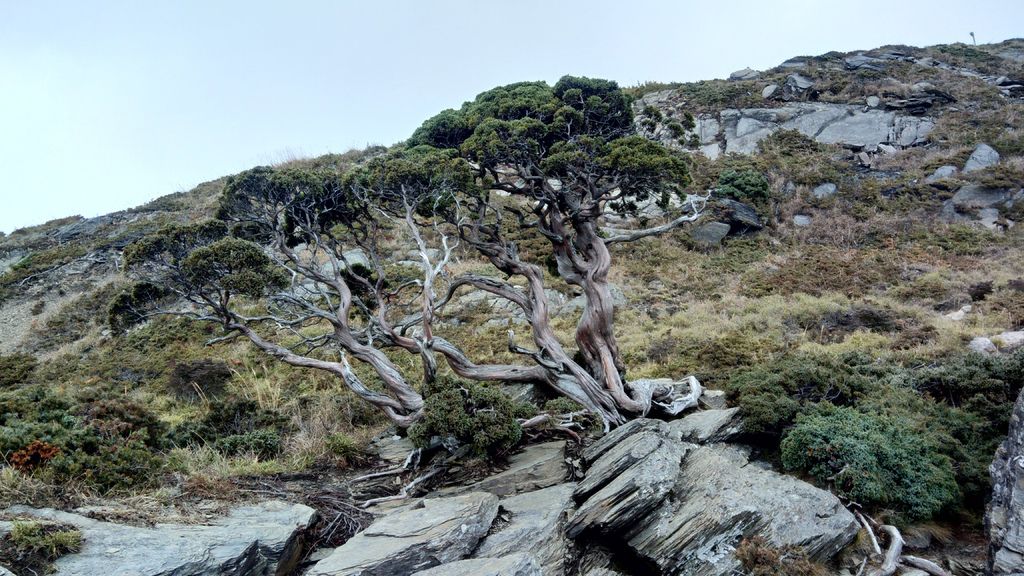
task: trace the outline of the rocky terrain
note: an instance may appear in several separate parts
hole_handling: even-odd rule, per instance
[[[698,378],[704,387],[699,407],[669,421],[641,418],[606,433],[583,417],[580,433],[524,431],[520,447],[487,460],[435,444],[422,451],[328,377],[277,364],[238,340],[218,341],[210,325],[161,316],[124,331],[107,314],[116,298],[132,290],[124,271],[124,247],[166,226],[215,217],[224,179],[121,212],[90,219],[70,217],[0,236],[0,564],[19,576],[50,566],[60,575],[579,575],[882,574],[894,542],[891,574],[1024,574],[1020,493],[1024,371],[1024,134],[1024,40],[982,46],[889,47],[792,59],[768,71],[741,70],[723,80],[630,87],[638,133],[687,155],[694,190],[712,190],[711,209],[690,228],[615,249],[611,275],[620,342],[633,378]],[[524,330],[527,317],[498,298],[471,292],[455,299],[438,329],[470,343],[472,356],[507,360],[509,330]],[[578,289],[549,276],[554,328],[568,343],[584,300]],[[342,171],[383,151],[371,149],[290,162],[289,166]],[[500,389],[511,400],[541,411],[557,400],[540,386],[508,384]],[[386,239],[396,262],[416,262],[412,239],[398,234]],[[640,220],[655,222],[673,213],[672,201],[639,206]],[[461,250],[450,266],[460,272],[478,269],[480,256]],[[523,239],[521,252],[543,263],[537,240]],[[606,229],[627,228],[633,223],[609,216]]]

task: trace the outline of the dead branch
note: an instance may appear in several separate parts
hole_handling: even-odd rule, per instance
[[[902,555],[899,562],[926,572],[933,576],[949,576],[951,575],[937,564],[925,559],[909,555]]]

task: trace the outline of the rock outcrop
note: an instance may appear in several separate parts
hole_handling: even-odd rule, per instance
[[[573,507],[572,497],[576,484],[568,483],[506,498],[499,502],[499,518],[503,521],[501,526],[486,537],[474,553],[475,558],[495,558],[506,557],[521,551],[528,551],[537,562],[544,576],[562,576],[565,572],[564,562],[569,555],[569,543],[564,534],[564,528],[568,513]]]
[[[303,532],[316,520],[316,511],[303,505],[273,501],[232,509],[229,514],[206,525],[158,524],[153,527],[138,527],[99,521],[75,514],[48,509],[13,507],[6,511],[11,516],[26,517],[72,525],[82,532],[83,547],[80,552],[61,557],[55,562],[56,576],[164,576],[168,575],[211,576],[226,574],[241,576],[272,576],[292,573],[303,553]],[[9,523],[0,522],[0,535],[9,529]]]
[[[699,150],[712,159],[723,153],[750,154],[756,152],[758,143],[777,130],[795,130],[822,143],[837,144],[855,150],[875,151],[884,145],[903,148],[925,143],[935,124],[933,118],[900,113],[896,111],[867,108],[861,105],[812,102],[792,102],[776,108],[725,109],[716,114],[704,114],[696,118],[694,127],[684,138],[699,141]],[[673,90],[648,93],[634,105],[639,116],[648,105],[659,109],[668,122],[685,114],[685,106],[677,101]],[[666,145],[678,147],[679,138],[660,124],[649,134]],[[807,84],[794,79],[782,92],[792,94]],[[764,97],[771,98],[780,91],[776,89]]]
[[[498,511],[498,498],[491,493],[473,492],[465,495],[423,500],[410,508],[402,509],[379,519],[315,565],[308,572],[309,576],[363,576],[406,575],[463,559],[469,555],[488,531]]]
[[[749,463],[744,450],[719,444],[697,445],[682,441],[677,430],[664,422],[640,419],[620,427],[587,449],[582,456],[589,468],[574,492],[580,507],[570,519],[567,530],[569,536],[580,538],[592,533],[607,541],[616,541],[663,575],[681,574],[705,576],[726,576],[739,566],[733,552],[741,539],[759,535],[775,546],[802,545],[813,558],[824,559],[832,557],[856,536],[859,528],[856,521],[835,496],[799,480]]]
[[[1018,397],[1011,416],[1008,437],[997,450],[994,460],[990,467],[993,490],[986,514],[985,522],[990,544],[989,548],[988,571],[993,576],[1019,576],[1024,573],[1024,391]]]

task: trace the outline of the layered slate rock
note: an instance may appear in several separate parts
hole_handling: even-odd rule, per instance
[[[74,526],[82,532],[83,545],[80,552],[60,557],[55,564],[58,576],[163,576],[167,575],[196,576],[230,574],[238,576],[270,576],[292,573],[303,553],[303,531],[316,520],[316,511],[303,505],[275,501],[235,508],[226,516],[206,525],[159,524],[153,527],[136,527],[95,520],[75,514],[48,509],[13,508],[6,510],[10,515],[30,517]],[[0,523],[0,534],[10,527]]]
[[[1008,437],[998,449],[989,470],[992,481],[992,497],[987,509],[985,522],[990,544],[989,549],[988,572],[994,576],[1024,575],[1024,468],[1021,464],[1024,459],[1024,391],[1018,397],[1011,415]]]
[[[530,446],[509,458],[509,467],[505,470],[469,486],[464,490],[488,492],[500,497],[537,490],[565,482],[567,474],[567,468],[565,460],[565,441],[554,441]]]
[[[545,576],[533,555],[521,552],[497,558],[468,559],[450,563],[430,569],[414,573],[413,576]]]
[[[579,507],[568,523],[567,534],[583,542],[593,535],[629,548],[631,556],[665,575],[726,576],[739,566],[733,552],[742,539],[759,535],[775,546],[802,545],[814,559],[829,559],[854,538],[859,528],[853,515],[832,494],[801,481],[751,464],[742,449],[720,444],[700,446],[680,440],[686,430],[709,430],[716,426],[696,426],[693,420],[687,425],[640,419],[624,425],[592,445],[583,454],[584,465],[589,465],[585,479],[576,487],[575,494]],[[712,421],[723,420],[724,410],[703,418]]]
[[[555,486],[506,498],[499,502],[499,514],[505,522],[502,527],[485,538],[474,553],[475,558],[495,558],[507,556],[522,551],[529,551],[537,561],[544,576],[562,576],[565,572],[564,563],[569,551],[569,543],[563,534],[568,512],[573,508],[572,495],[577,485],[570,483]]]
[[[724,442],[734,438],[742,432],[742,423],[738,415],[739,407],[724,409],[713,409],[697,411],[689,414],[683,418],[670,423],[670,427],[674,434],[684,441],[696,443]]]
[[[690,446],[674,440],[666,422],[644,419],[638,419],[615,430],[584,452],[583,459],[589,466],[586,476],[576,487],[573,497],[580,505],[569,521],[566,532],[569,537],[575,538],[588,531],[595,531],[610,534],[620,533],[658,508],[671,489],[679,472],[680,462]]]
[[[740,568],[733,551],[742,539],[760,535],[774,546],[795,545],[804,547],[812,558],[824,560],[835,555],[856,536],[859,528],[855,519],[834,495],[791,477],[748,464],[747,456],[739,449],[720,444],[694,448],[687,454],[669,500],[654,514],[638,523],[623,536],[635,553],[653,563],[665,574],[685,574],[695,576],[725,576]]]
[[[499,499],[491,493],[473,492],[459,496],[423,500],[415,506],[382,517],[312,567],[307,574],[311,576],[392,576],[405,575],[462,559],[469,555],[488,531],[497,513]]]

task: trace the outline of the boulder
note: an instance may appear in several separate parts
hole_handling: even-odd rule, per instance
[[[576,484],[567,483],[502,499],[499,503],[499,516],[504,522],[499,528],[484,539],[474,554],[474,558],[496,558],[527,550],[535,557],[544,576],[562,576],[565,572],[564,564],[569,552],[569,544],[563,532],[568,513],[573,507],[572,497]]]
[[[580,312],[584,309],[586,300],[584,295],[580,295],[564,302],[564,304],[552,306],[554,315],[572,314]],[[619,308],[626,305],[628,301],[622,289],[616,285],[610,284],[610,290],[614,308]]]
[[[702,392],[699,402],[700,406],[706,409],[719,409],[726,408],[726,395],[725,391],[719,390],[714,390],[705,388]]]
[[[1008,189],[986,187],[981,185],[970,184],[961,187],[954,195],[950,202],[959,211],[966,211],[986,208],[1001,207],[1013,200],[1016,195],[1017,191]]]
[[[968,304],[963,306],[959,309],[953,312],[948,313],[944,315],[944,317],[954,321],[962,321],[966,316],[973,309],[972,305]]]
[[[755,208],[741,202],[728,198],[723,198],[716,201],[717,206],[721,209],[721,215],[730,225],[730,229],[732,233],[741,233],[763,229],[763,223]]]
[[[471,553],[489,529],[497,513],[499,499],[491,493],[473,492],[464,495],[433,499],[424,499],[412,508],[406,508],[382,517],[334,551],[331,555],[317,563],[307,572],[307,576],[353,576],[404,575],[463,559]]]
[[[689,414],[683,418],[670,423],[670,429],[684,441],[696,443],[725,442],[738,436],[742,431],[742,424],[738,416],[739,408],[735,408],[704,410],[695,412]]]
[[[987,355],[997,353],[998,350],[990,338],[982,337],[975,337],[969,342],[968,347],[971,351],[981,354]]]
[[[576,538],[587,532],[610,534],[621,533],[658,508],[673,486],[679,471],[680,461],[691,446],[674,440],[664,422],[641,419],[640,422],[657,422],[638,428],[612,445],[593,460],[583,481],[578,484],[574,492],[574,499],[581,504],[569,521],[566,532],[569,537]],[[588,461],[593,453],[584,456]]]
[[[989,541],[988,575],[996,576],[1018,575],[1024,572],[1024,468],[1020,464],[1024,459],[1024,391],[1018,397],[1011,414],[1008,436],[997,450],[989,470],[992,482],[992,496],[986,511],[985,525]]]
[[[415,448],[411,440],[397,435],[388,434],[377,438],[371,442],[370,449],[374,451],[381,460],[390,464],[395,465],[403,464]]]
[[[965,164],[963,171],[966,173],[982,169],[998,163],[1000,156],[998,152],[986,144],[982,143],[977,146]]]
[[[991,340],[1001,352],[1010,352],[1016,350],[1024,345],[1024,331],[1007,331],[992,337]]]
[[[473,559],[462,560],[445,564],[429,569],[416,572],[411,576],[545,576],[533,555],[526,553],[520,552],[497,558]]]
[[[731,230],[731,226],[723,222],[706,222],[691,229],[691,238],[698,244],[707,247],[719,246],[724,238],[728,235]]]
[[[796,545],[804,547],[811,557],[820,560],[831,558],[854,539],[859,530],[856,520],[834,495],[797,479],[748,464],[746,455],[738,449],[720,445],[710,445],[688,450],[670,498],[665,506],[631,526],[622,537],[637,556],[650,562],[665,574],[679,574],[683,566],[688,576],[724,576],[732,574],[740,566],[733,553],[741,539],[759,535],[775,546]]]
[[[749,463],[745,451],[720,444],[699,446],[679,440],[681,420],[674,423],[637,419],[615,430],[588,447],[582,454],[587,473],[574,492],[579,507],[568,523],[567,534],[573,538],[593,534],[612,547],[627,546],[632,560],[650,567],[650,573],[704,576],[727,576],[740,566],[733,553],[742,538],[761,536],[774,546],[800,545],[814,558],[822,560],[835,556],[860,531],[856,520],[834,495],[797,479]],[[580,541],[593,541],[590,535]]]
[[[870,70],[880,71],[883,69],[884,61],[878,58],[872,57],[862,54],[854,55],[844,58],[845,67],[849,70],[865,69]]]
[[[761,94],[764,99],[771,99],[780,95],[780,88],[778,84],[772,84],[767,85],[763,88]]]
[[[567,475],[567,468],[565,460],[565,441],[555,441],[529,446],[522,451],[509,457],[509,467],[500,473],[490,476],[471,485],[457,490],[488,492],[500,496],[505,496],[538,490],[564,482]]]
[[[748,67],[741,70],[736,71],[730,74],[729,79],[734,81],[743,80],[755,80],[759,78],[761,73]]]
[[[798,214],[793,216],[792,220],[794,225],[801,227],[808,227],[811,223],[811,219],[809,215]]]
[[[797,73],[787,75],[783,88],[783,97],[787,99],[803,99],[811,92],[815,84],[812,80]]]
[[[837,190],[837,186],[833,183],[823,183],[823,184],[816,186],[812,191],[813,196],[818,199],[828,198],[834,195]]]
[[[931,183],[948,178],[953,177],[958,171],[957,167],[950,165],[945,165],[938,168],[930,175],[925,180],[926,183]]]
[[[881,103],[881,99],[877,96],[870,96],[866,98],[866,105],[870,108],[878,108]]]
[[[168,574],[208,575],[231,574],[241,576],[269,576],[292,573],[303,554],[303,533],[316,520],[316,512],[307,506],[270,500],[259,504],[235,507],[225,516],[205,525],[158,524],[153,527],[139,527],[100,521],[75,514],[48,509],[34,509],[17,506],[7,510],[8,515],[30,517],[74,526],[81,531],[83,544],[80,552],[63,556],[55,562],[56,574],[60,576],[162,576]],[[0,533],[9,531],[9,523],[0,522]]]

